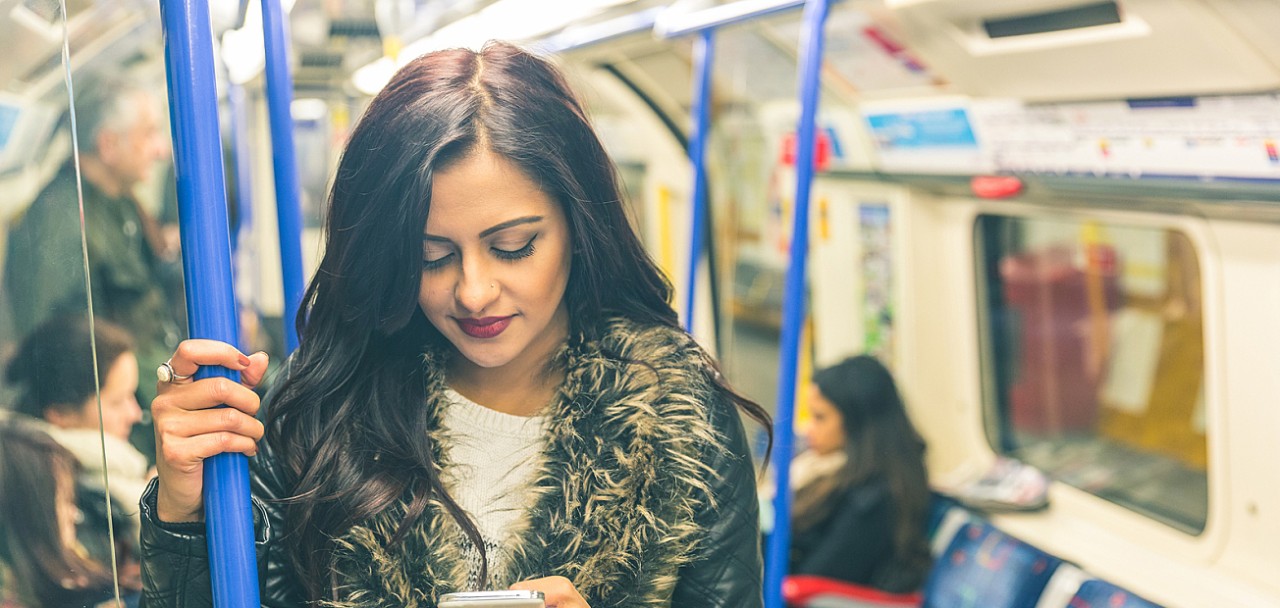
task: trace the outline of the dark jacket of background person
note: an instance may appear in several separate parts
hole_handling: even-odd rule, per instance
[[[125,327],[136,341],[140,362],[164,361],[179,339],[178,326],[172,315],[164,288],[165,273],[146,234],[148,220],[143,217],[133,196],[109,197],[89,181],[83,180],[84,224],[95,314]],[[46,187],[10,232],[4,281],[16,329],[24,335],[49,318],[62,313],[86,311],[87,307],[83,269],[77,189],[74,166],[68,163]]]
[[[548,443],[533,490],[539,495],[509,571],[491,581],[495,589],[529,577],[560,575],[572,579],[592,607],[752,608],[760,606],[762,590],[753,463],[736,408],[711,381],[712,369],[690,337],[677,329],[614,320],[599,341],[571,340],[558,356],[569,372],[560,396],[549,412]],[[341,549],[334,574],[344,597],[330,605],[350,608],[396,605],[432,606],[439,594],[461,589],[463,536],[435,500],[401,543],[387,542],[396,530],[405,504],[358,524],[337,541]],[[144,607],[171,608],[209,605],[210,593],[203,524],[162,523],[156,518],[154,484],[143,497]],[[251,460],[259,557],[264,566],[262,605],[273,608],[303,606],[303,596],[286,553],[284,506],[275,499],[291,495],[293,484],[264,442],[262,452]],[[442,356],[427,357],[428,407],[437,426],[445,408]],[[441,434],[435,446],[448,442]]]
[[[898,517],[887,484],[882,480],[874,480],[853,486],[831,499],[835,502],[829,515],[823,520],[793,535],[791,547],[791,573],[826,577],[895,592],[907,592],[918,588],[924,579],[912,564],[895,557],[893,531]]]
[[[30,608],[73,608],[93,606],[114,596],[109,567],[85,556],[78,538],[67,538],[63,531],[75,514],[77,462],[73,456],[30,422],[15,416],[0,420],[0,604]]]
[[[836,471],[824,474],[797,489],[792,515],[793,534],[790,574],[825,576],[898,594],[920,589],[932,564],[924,531],[929,494],[924,459],[924,443],[911,424],[890,372],[874,358],[863,354],[816,373],[813,382],[822,398],[839,412],[845,438],[841,447],[845,461]]]

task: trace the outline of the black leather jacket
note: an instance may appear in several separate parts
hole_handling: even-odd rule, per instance
[[[708,522],[709,531],[699,560],[683,568],[671,604],[672,608],[761,608],[761,560],[758,542],[758,505],[754,487],[754,471],[749,458],[734,458],[746,452],[746,443],[740,432],[733,448],[712,464],[724,473],[714,490],[721,504],[716,521]],[[200,523],[161,523],[155,515],[156,483],[154,479],[142,498],[142,532],[144,589],[141,608],[192,608],[213,606],[204,524]],[[267,608],[299,607],[306,604],[287,564],[284,548],[272,541],[280,528],[281,506],[268,502],[281,496],[280,473],[260,455],[255,460],[252,484],[261,602]]]
[[[706,408],[707,422],[722,435],[721,450],[702,456],[714,474],[709,477],[712,504],[695,515],[694,522],[702,532],[690,562],[678,567],[676,582],[669,605],[674,608],[761,608],[762,570],[759,543],[758,508],[754,471],[741,421],[735,408],[723,399],[714,399],[716,404]],[[155,481],[142,498],[142,535],[144,588],[142,606],[149,608],[182,608],[212,606],[206,544],[202,524],[175,524],[159,522],[155,509]],[[283,511],[276,499],[286,495],[292,486],[269,453],[267,445],[251,463],[262,606],[273,608],[304,606],[303,592],[287,561],[286,549],[277,542]],[[603,604],[626,605],[626,601],[601,600]],[[643,605],[655,605],[650,597]]]

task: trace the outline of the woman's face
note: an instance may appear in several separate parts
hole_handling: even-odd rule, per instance
[[[843,423],[843,417],[839,411],[821,392],[816,385],[811,384],[809,388],[809,404],[811,417],[810,422],[806,430],[806,438],[810,449],[819,454],[828,454],[843,448],[846,438]]]
[[[568,314],[563,298],[568,282],[571,260],[571,241],[568,224],[559,205],[512,162],[483,148],[434,175],[429,214],[423,234],[423,271],[419,299],[423,313],[472,365],[492,369],[515,365],[520,369],[551,356],[568,334]]]
[[[104,433],[128,441],[132,426],[142,420],[142,411],[135,397],[138,384],[138,366],[134,353],[126,352],[118,357],[107,372],[101,386],[101,419]],[[77,411],[69,413],[49,410],[46,416],[53,425],[63,428],[78,428],[97,429],[99,425],[98,403],[97,396],[90,396]]]

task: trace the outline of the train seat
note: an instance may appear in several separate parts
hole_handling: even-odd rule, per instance
[[[948,548],[956,533],[963,525],[977,519],[973,512],[963,506],[956,500],[936,494],[932,502],[927,522],[927,537],[930,543],[932,557],[936,559]]]
[[[789,608],[918,608],[922,601],[922,593],[902,594],[891,594],[876,589],[827,578],[812,576],[788,576],[783,582],[783,598]]]
[[[1004,533],[985,522],[971,521],[962,525],[944,552],[937,560],[925,585],[923,607],[930,608],[1028,608],[1035,606],[1046,584],[1063,561]]]
[[[1091,579],[1082,583],[1068,604],[1066,608],[1162,608],[1158,605],[1108,582],[1098,579]]]

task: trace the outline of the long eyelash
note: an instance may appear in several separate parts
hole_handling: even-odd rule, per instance
[[[534,242],[537,237],[535,236],[524,246],[517,250],[511,251],[495,248],[491,249],[498,258],[509,261],[513,261],[526,258],[530,256],[534,253]]]
[[[422,264],[424,270],[430,271],[432,270],[436,270],[445,266],[453,256],[454,254],[451,253],[435,260],[423,260]]]

